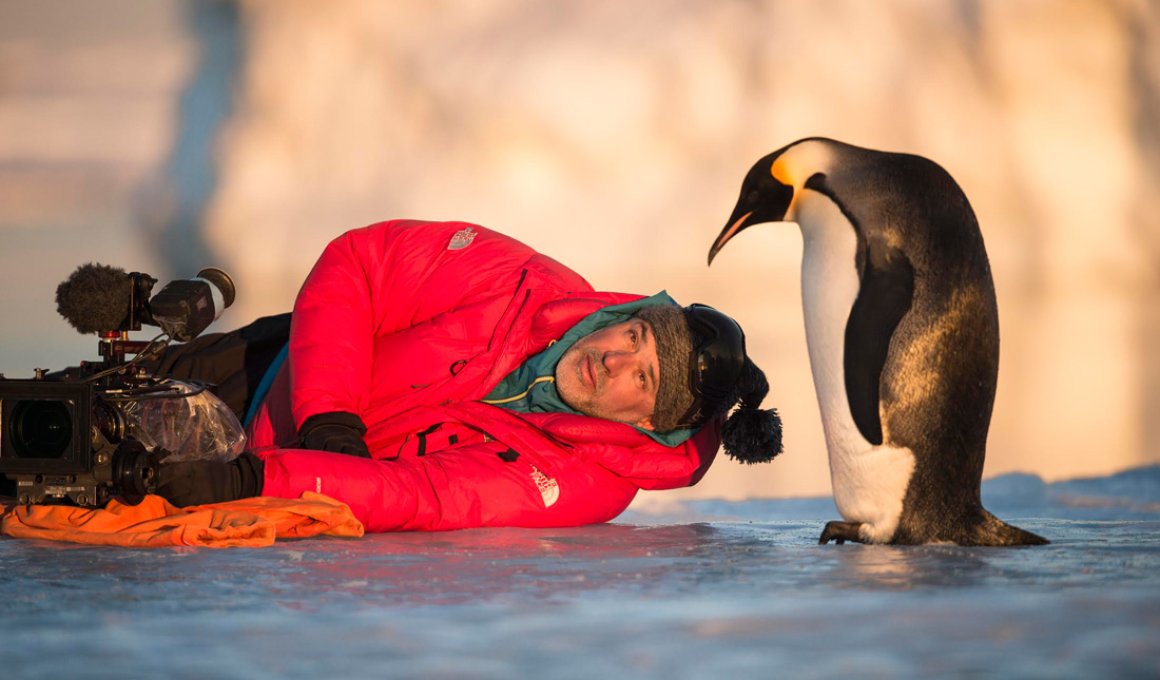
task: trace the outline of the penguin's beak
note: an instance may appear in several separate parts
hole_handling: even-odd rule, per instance
[[[712,245],[708,255],[708,265],[711,265],[716,255],[732,237],[742,230],[751,225],[749,221],[753,214],[752,210],[742,212],[743,208],[739,205],[734,212],[726,226],[720,233]]]
[[[710,265],[718,252],[739,232],[755,224],[783,221],[794,198],[794,189],[774,178],[771,173],[772,159],[776,160],[776,154],[761,161],[750,171],[742,185],[741,195],[727,224],[715,240],[708,254],[708,261]]]

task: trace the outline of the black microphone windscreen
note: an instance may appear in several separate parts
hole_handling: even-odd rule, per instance
[[[132,303],[132,278],[121,269],[105,265],[91,263],[82,265],[57,288],[56,297],[58,313],[79,332],[84,334],[118,330],[129,314]]]

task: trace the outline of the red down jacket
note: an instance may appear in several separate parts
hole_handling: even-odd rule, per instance
[[[266,460],[263,495],[294,497],[309,489],[346,502],[369,531],[438,530],[485,526],[572,526],[611,520],[626,508],[639,489],[666,489],[696,484],[711,463],[719,446],[719,424],[711,423],[680,447],[666,447],[630,426],[594,417],[560,413],[520,413],[478,402],[510,372],[592,311],[641,296],[596,292],[574,271],[510,238],[474,224],[398,220],[351,231],[329,243],[295,300],[288,358],[249,428],[251,446]],[[295,449],[298,426],[311,415],[335,411],[355,412],[367,426],[366,441],[374,459]]]

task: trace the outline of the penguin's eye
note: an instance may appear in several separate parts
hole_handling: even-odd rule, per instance
[[[745,198],[746,202],[750,204],[755,204],[759,202],[760,196],[760,192],[756,189],[751,189],[747,194]]]

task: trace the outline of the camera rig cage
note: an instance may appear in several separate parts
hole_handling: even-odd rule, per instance
[[[87,362],[54,374],[38,368],[32,379],[11,379],[0,376],[0,478],[0,495],[13,495],[20,504],[67,503],[82,506],[103,506],[113,497],[134,505],[155,489],[157,468],[167,451],[145,445],[130,433],[124,407],[130,402],[158,398],[186,398],[198,392],[179,389],[153,376],[147,366],[173,339],[188,340],[200,334],[234,299],[233,281],[221,270],[205,269],[195,279],[172,281],[150,300],[148,296],[157,280],[147,274],[122,272],[97,265],[83,265],[72,278],[97,272],[99,285],[89,285],[71,300],[60,299],[67,281],[58,288],[59,310],[77,330],[92,331],[65,311],[68,304],[82,309],[107,303],[106,288],[118,287],[116,301],[127,304],[127,309],[115,309],[112,316],[122,319],[113,329],[98,331],[99,362]],[[164,332],[150,341],[129,340],[128,332],[140,330],[143,322],[160,326]]]

